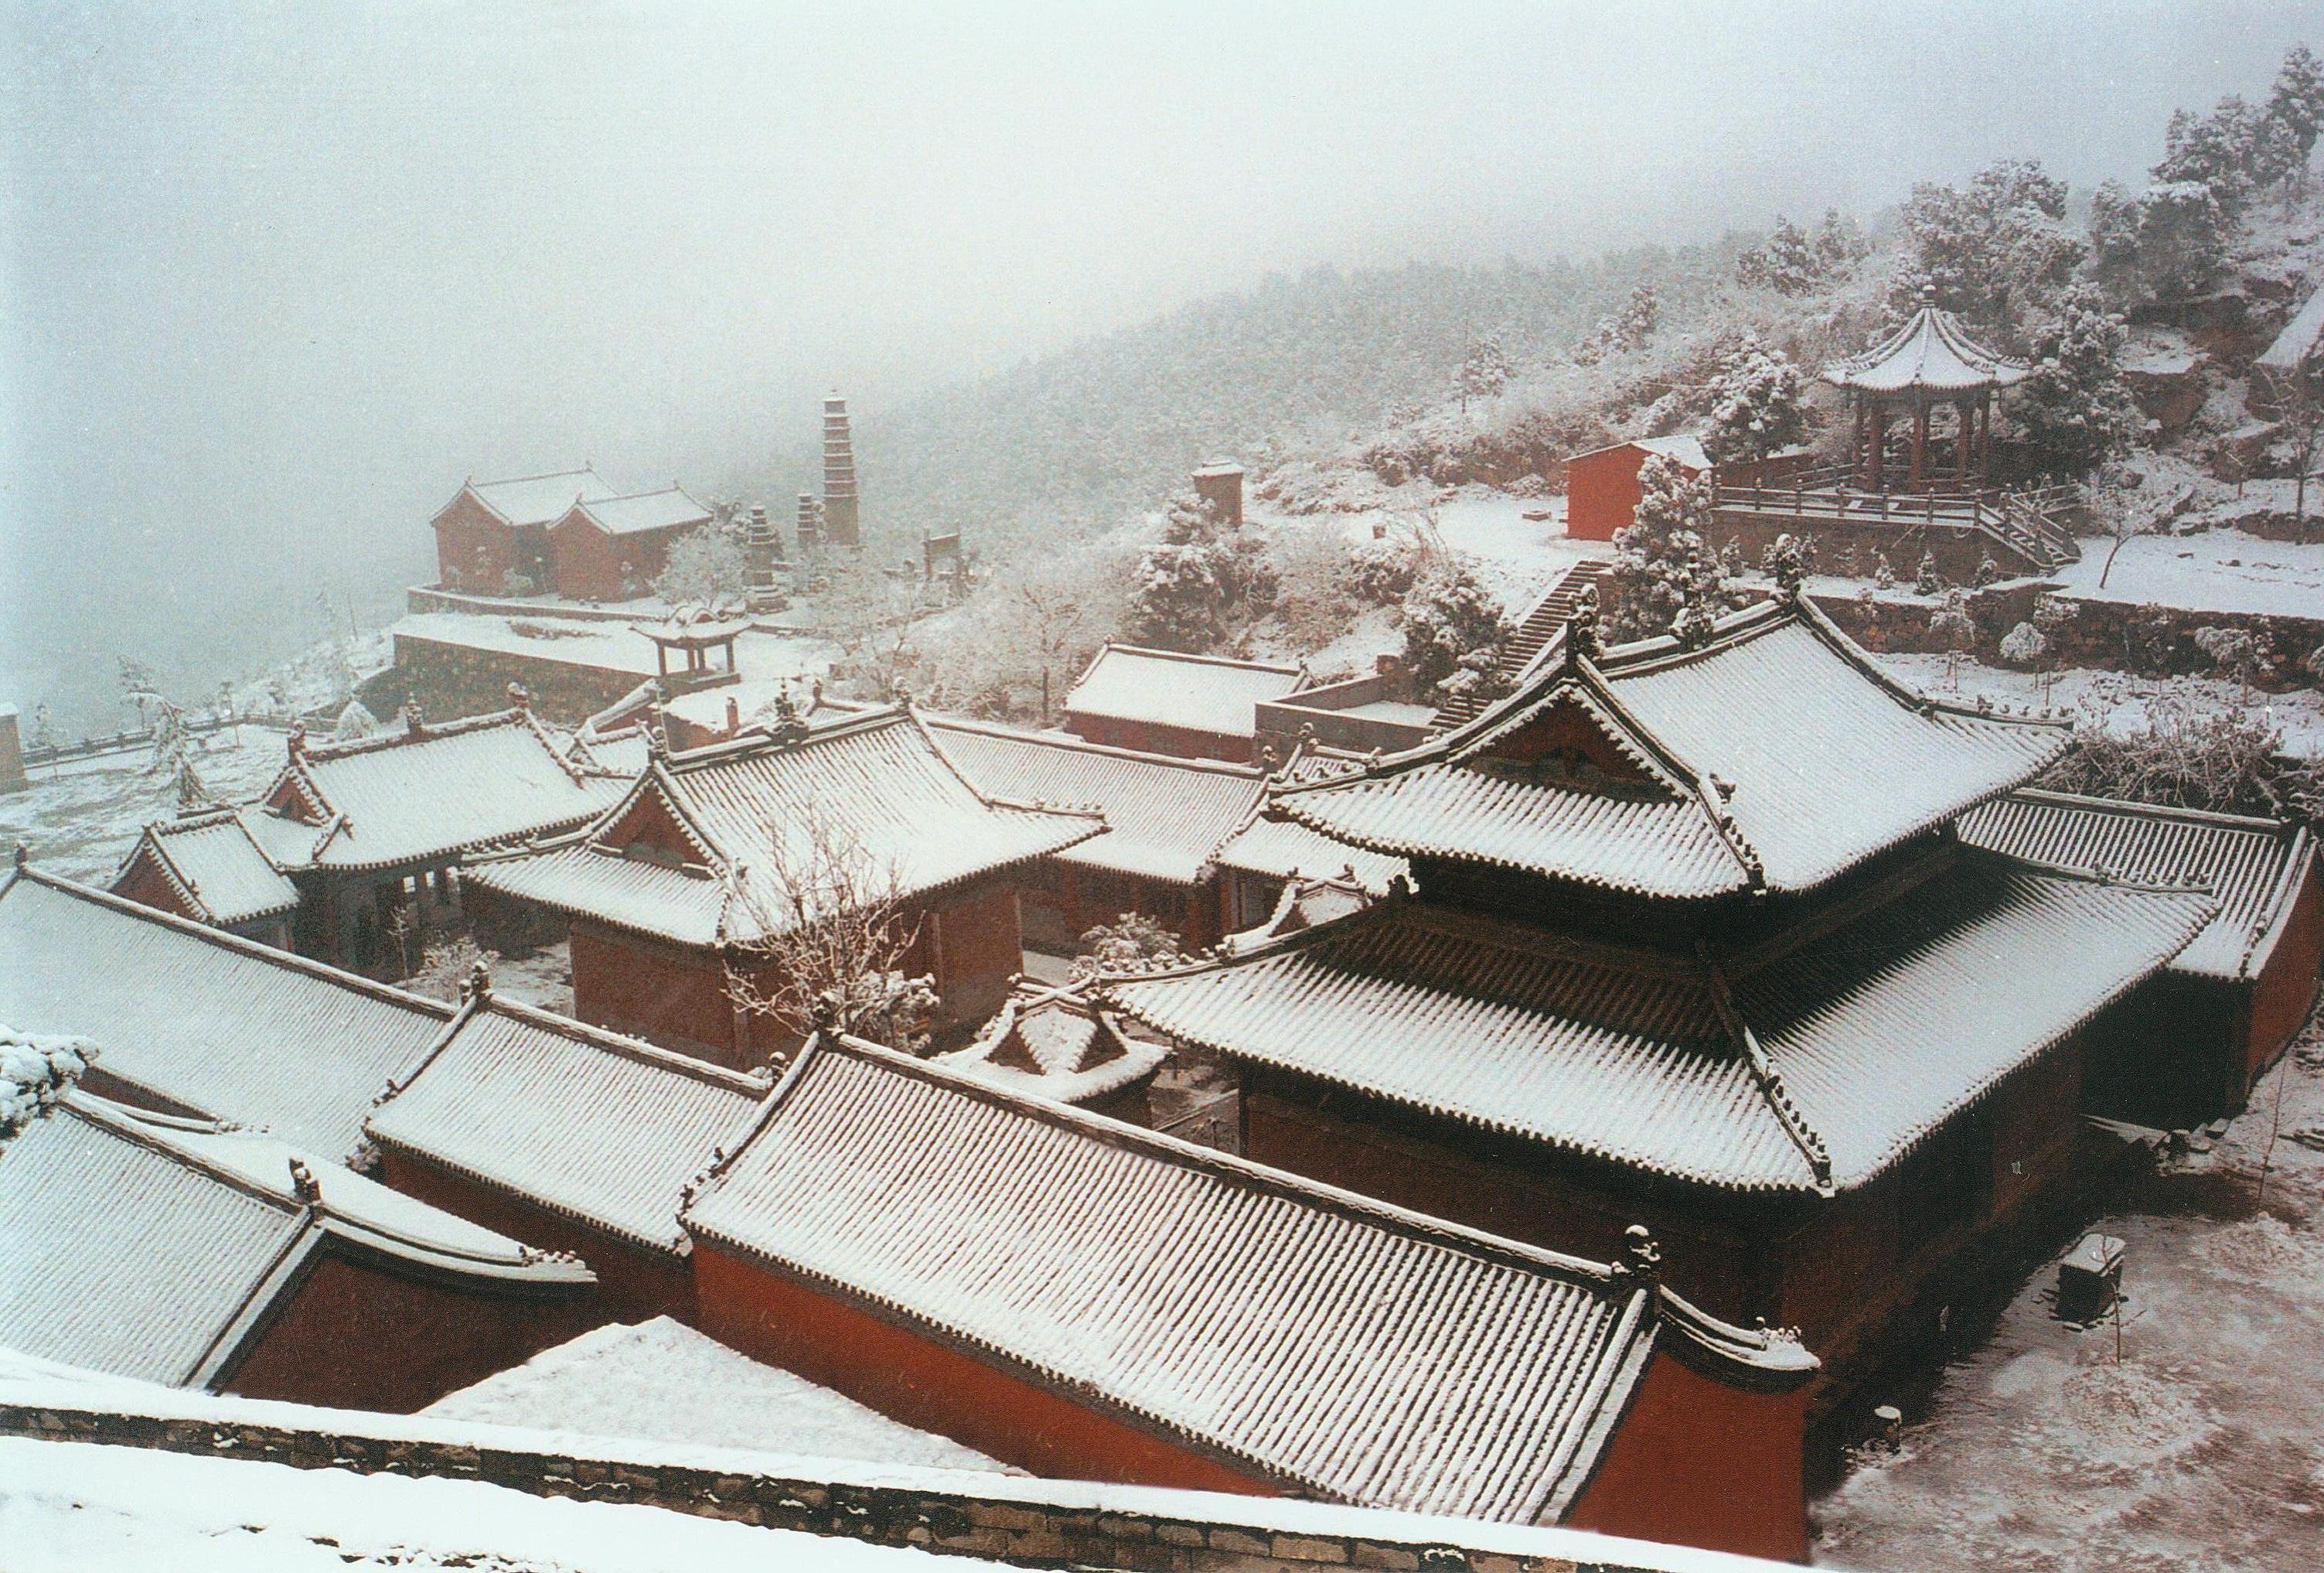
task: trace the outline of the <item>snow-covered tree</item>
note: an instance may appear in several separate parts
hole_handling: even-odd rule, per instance
[[[1831,276],[1853,267],[1871,254],[1872,246],[1858,225],[1836,208],[1829,208],[1818,227],[1813,238],[1813,249],[1819,268],[1825,276]]]
[[[2032,337],[2029,375],[2016,388],[2015,411],[2030,456],[2044,471],[2061,476],[2083,475],[2139,429],[2143,419],[2121,375],[2116,357],[2125,338],[2121,319],[2109,312],[2092,290],[2078,286],[2061,301],[2056,316],[2040,326]]]
[[[2270,649],[2264,638],[2245,629],[2204,625],[2194,630],[2192,640],[2220,676],[2237,682],[2246,701]]]
[[[2030,160],[2001,160],[1977,174],[1964,190],[1927,182],[1917,184],[1901,211],[1912,253],[1908,275],[1915,296],[1922,282],[1934,289],[1941,306],[2007,329],[2069,282],[2085,253],[2084,243],[2063,225],[2067,188]]]
[[[1490,697],[1480,692],[1480,667],[1496,657],[1510,629],[1499,600],[1467,558],[1449,552],[1434,556],[1404,599],[1402,614],[1405,666],[1416,688],[1424,689]],[[1451,689],[1443,687],[1467,673],[1466,678]]]
[[[1873,556],[1872,584],[1877,589],[1886,590],[1895,588],[1898,581],[1891,563],[1886,553],[1876,549]]]
[[[1711,517],[1711,499],[1708,478],[1656,454],[1643,463],[1639,474],[1641,494],[1631,524],[1615,533],[1616,556],[1609,578],[1613,603],[1607,619],[1607,638],[1620,643],[1674,632],[1684,617],[1691,630],[1702,623],[1701,613],[1717,599],[1720,585],[1719,565],[1702,533]]]
[[[1964,657],[1974,645],[1977,633],[1975,623],[1967,612],[1964,593],[1956,588],[1947,593],[1945,601],[1930,618],[1929,630],[1931,636],[1946,654],[1946,672],[1949,685],[1957,691],[1960,667]]]
[[[333,728],[333,741],[349,741],[372,736],[379,730],[379,721],[358,699],[350,699],[339,713]]]
[[[1748,287],[1770,289],[1788,298],[1807,294],[1818,285],[1823,274],[1823,263],[1810,235],[1788,218],[1779,215],[1766,242],[1743,252],[1737,262],[1737,279]]]
[[[2012,627],[1999,643],[1998,652],[2004,662],[2015,667],[2032,668],[2048,653],[2050,641],[2029,621],[2020,621]]]
[[[1514,375],[1514,367],[1499,338],[1488,336],[1471,344],[1455,381],[1464,412],[1471,398],[1490,398],[1499,395]]]
[[[1712,384],[1711,424],[1702,440],[1707,454],[1718,465],[1758,458],[1804,440],[1807,420],[1801,401],[1802,379],[1797,366],[1778,349],[1762,343],[1755,334],[1747,331],[1735,351],[1727,357]]]
[[[1932,596],[1943,593],[1947,587],[1935,561],[1932,551],[1924,551],[1916,570],[1914,591],[1920,596]]]
[[[2200,116],[2184,109],[2173,112],[2166,128],[2164,158],[2151,170],[2157,183],[2192,181],[2207,186],[2228,216],[2238,214],[2255,189],[2255,160],[2257,148],[2259,116],[2237,95],[2222,99],[2209,115]]]
[[[1788,600],[1797,597],[1813,564],[1816,552],[1815,543],[1809,538],[1786,532],[1778,535],[1762,552],[1760,569],[1775,583],[1779,596]]]
[[[2292,164],[2285,176],[2295,180],[2305,171],[2324,121],[2324,66],[2305,43],[2299,43],[2286,53],[2264,114],[2268,121],[2282,129]]]
[[[1101,974],[1148,971],[1176,964],[1184,958],[1181,939],[1148,915],[1133,911],[1121,913],[1114,923],[1096,926],[1080,936],[1081,954],[1072,961],[1069,976],[1074,983],[1085,983]]]
[[[1129,605],[1129,634],[1136,643],[1195,653],[1213,647],[1223,634],[1228,618],[1239,613],[1260,611],[1271,602],[1276,586],[1259,539],[1250,532],[1221,527],[1213,507],[1188,495],[1173,497],[1165,511],[1163,541],[1146,550],[1132,578]]]
[[[98,1055],[96,1047],[84,1039],[66,1035],[33,1033],[0,1023],[0,1143],[11,1139],[55,1106]]]
[[[723,601],[740,602],[747,592],[747,558],[742,540],[728,527],[714,523],[696,528],[670,545],[662,571],[651,581],[654,593],[668,605],[714,605]]]
[[[1641,348],[1649,341],[1660,325],[1661,312],[1657,292],[1652,284],[1641,283],[1636,287],[1614,323],[1616,347],[1626,352]]]

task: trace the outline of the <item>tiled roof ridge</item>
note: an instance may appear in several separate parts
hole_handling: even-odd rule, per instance
[[[2037,786],[2017,788],[2004,796],[2102,813],[2119,818],[2186,821],[2220,828],[2261,833],[2282,838],[2301,830],[2297,822],[2261,816],[2149,802],[2137,800],[2110,798]]]
[[[453,1006],[331,966],[327,964],[142,904],[25,864],[17,867],[0,882],[0,899],[22,878],[76,898],[88,901],[135,920],[167,927],[211,945],[367,995],[373,998],[448,1021],[456,1012]]]
[[[803,736],[786,738],[767,730],[746,729],[733,736],[713,740],[693,749],[670,751],[657,761],[675,778],[760,755],[799,751],[834,738],[853,736],[902,724],[911,718],[908,707],[898,703],[872,708],[854,715],[841,717],[827,726],[811,730]]]
[[[1256,661],[1229,656],[1185,652],[1153,647],[1139,646],[1109,639],[1102,644],[1099,654],[1089,663],[1093,668],[1105,653],[1111,652],[1169,661],[1305,677],[1308,670],[1304,661],[1292,664]],[[1082,676],[1088,675],[1086,667]]]
[[[545,736],[527,708],[512,707],[497,711],[482,713],[443,722],[424,721],[418,728],[389,723],[370,736],[343,740],[332,740],[307,745],[300,757],[309,763],[327,763],[351,757],[418,745],[442,738],[464,736],[499,726],[530,723],[536,736]]]
[[[580,468],[547,472],[532,476],[505,477],[479,484],[471,477],[464,481],[460,494],[456,495],[455,503],[463,494],[484,508],[503,523],[513,523],[510,515],[494,504],[484,495],[485,488],[569,477],[587,477],[605,485],[591,466],[586,464]],[[576,501],[579,500],[580,493],[576,491]]]
[[[639,1062],[731,1090],[764,1096],[773,1084],[770,1075],[737,1070],[523,1002],[489,994],[479,1014],[493,1013]]]
[[[1940,699],[1897,679],[1853,640],[1809,595],[1796,597],[1798,621],[1836,654],[1903,705],[1920,713],[1945,714],[1996,724],[2072,732],[2070,719],[2049,712],[2014,714],[1985,706]]]
[[[206,921],[214,920],[217,914],[201,897],[195,882],[184,874],[169,856],[155,826],[150,823],[142,828],[139,839],[116,867],[114,883],[118,884],[141,857],[149,856],[178,898]]]
[[[1826,1198],[1837,1195],[1830,1148],[1791,1096],[1748,1022],[1741,1016],[1720,969],[1704,945],[1698,941],[1698,956],[1706,989],[1722,1024],[1750,1072],[1753,1085],[1807,1165],[1816,1194]]]
[[[1262,781],[1271,779],[1263,765],[1156,754],[1085,740],[1069,733],[1027,730],[1004,724],[942,713],[931,713],[923,718],[931,730],[957,731],[1035,745],[1078,754],[1111,758],[1171,770]]]
[[[259,1201],[291,1218],[303,1209],[294,1196],[289,1198],[255,1181],[230,1167],[169,1142],[161,1132],[140,1118],[138,1112],[75,1087],[60,1099],[60,1111],[69,1113],[119,1139],[124,1139]]]

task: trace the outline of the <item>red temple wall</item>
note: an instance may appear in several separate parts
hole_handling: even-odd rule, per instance
[[[587,523],[565,520],[550,529],[549,535],[554,560],[558,591],[564,597],[579,600],[622,601],[647,594],[651,581],[664,570],[671,544],[681,530],[656,530],[613,536]]]
[[[1275,1486],[967,1355],[698,1241],[694,1254],[705,1332],[737,1349],[841,1392],[895,1419],[946,1436],[1036,1475],[1262,1495],[1280,1494]]]
[[[113,893],[153,909],[198,922],[199,915],[189,911],[150,853],[141,851],[111,888]]]
[[[2324,886],[2312,856],[2305,870],[2287,923],[2267,964],[2253,986],[2241,1071],[2245,1087],[2278,1058],[2303,1023],[2315,999],[2320,968],[2324,968]]]
[[[521,571],[512,529],[463,493],[433,521],[438,541],[439,581],[446,588],[489,594],[503,593],[509,575]]]
[[[1755,1393],[1702,1375],[1660,1347],[1655,1352],[1603,1455],[1563,1521],[1569,1527],[1778,1559],[1803,1561],[1808,1552],[1803,1465],[1807,1391]]]
[[[377,1179],[397,1191],[537,1248],[567,1252],[581,1258],[597,1275],[598,1285],[574,1330],[577,1331],[611,1320],[635,1322],[666,1315],[689,1324],[695,1320],[694,1281],[687,1261],[678,1254],[655,1253],[577,1222],[512,1190],[465,1177],[415,1154],[383,1147]],[[678,1198],[671,1197],[674,1218]]]
[[[713,953],[656,941],[576,916],[570,927],[570,956],[576,1016],[583,1021],[635,1035],[733,1069],[748,1069],[764,1057],[737,1041],[736,1013],[728,995],[724,964]],[[749,1030],[752,1037],[762,1035],[756,1022]],[[777,1037],[767,1022],[763,1036]]]
[[[434,1283],[343,1254],[344,1247],[327,1242],[322,1255],[220,1386],[245,1397],[407,1413],[569,1338],[604,1318],[590,1318],[584,1297],[496,1295]]]
[[[1199,729],[1163,726],[1142,721],[1081,713],[1068,709],[1064,716],[1063,728],[1090,742],[1114,747],[1178,757],[1214,759],[1244,764],[1252,762],[1254,745],[1252,736]]]

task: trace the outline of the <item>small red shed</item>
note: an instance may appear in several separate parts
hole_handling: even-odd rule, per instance
[[[1566,462],[1567,499],[1567,534],[1570,539],[1611,541],[1616,532],[1630,524],[1640,495],[1639,473],[1647,458],[1661,456],[1698,475],[1712,468],[1700,440],[1689,435],[1632,440],[1570,458]]]

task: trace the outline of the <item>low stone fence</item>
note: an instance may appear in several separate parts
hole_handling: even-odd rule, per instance
[[[1034,1567],[1117,1568],[1137,1573],[1305,1573],[1345,1568],[1442,1573],[1766,1573],[1778,1566],[1757,1559],[1572,1531],[1372,1511],[1318,1503],[788,1457],[730,1450],[621,1442],[602,1452],[567,1451],[580,1438],[489,1426],[161,1392],[127,1412],[104,1404],[123,1389],[60,1385],[33,1396],[16,1387],[0,1393],[0,1434],[55,1442],[150,1448],[218,1458],[479,1481],[533,1494],[635,1504],[769,1527]]]

